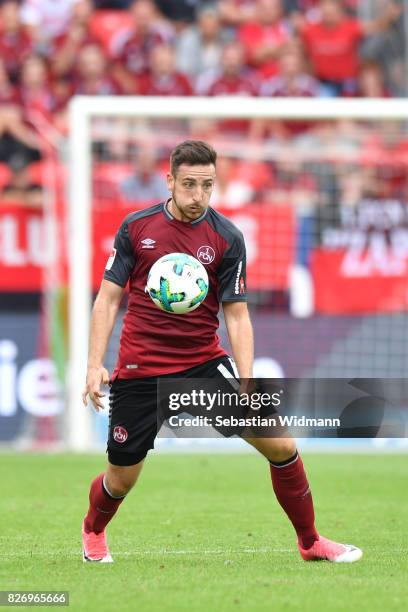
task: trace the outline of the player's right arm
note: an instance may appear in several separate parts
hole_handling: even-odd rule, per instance
[[[114,246],[107,262],[102,283],[93,308],[90,335],[86,385],[83,395],[83,402],[87,406],[87,395],[92,401],[96,410],[103,409],[101,399],[104,395],[101,391],[101,386],[109,383],[109,375],[103,364],[104,358],[124,291],[135,264],[135,259],[128,229],[128,218],[126,218],[119,229],[115,237]]]
[[[107,370],[103,367],[103,362],[124,291],[124,288],[110,281],[104,279],[101,284],[100,290],[95,301],[92,313],[89,347],[86,383],[85,389],[82,396],[84,404],[87,405],[87,398],[88,394],[97,411],[104,408],[100,399],[105,396],[101,391],[101,386],[109,383],[109,375]]]

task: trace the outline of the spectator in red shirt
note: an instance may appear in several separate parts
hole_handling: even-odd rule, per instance
[[[291,34],[289,24],[284,18],[281,0],[257,0],[256,9],[256,20],[242,24],[238,31],[239,38],[245,48],[249,65],[258,69],[263,77],[268,77],[277,73],[278,69],[277,60],[287,44],[291,39]]]
[[[32,55],[25,60],[21,68],[20,96],[20,100],[25,115],[29,120],[33,113],[38,114],[52,123],[53,113],[57,110],[58,104],[56,97],[53,91],[53,85],[49,78],[48,68],[44,59],[37,55]]]
[[[197,87],[197,92],[202,95],[215,96],[256,96],[258,92],[258,82],[256,77],[246,66],[244,60],[244,51],[242,45],[237,42],[231,42],[224,46],[221,62],[221,71],[204,75],[199,81]],[[218,126],[221,131],[237,134],[238,133],[247,132],[250,125],[247,120],[233,120],[219,121]]]
[[[58,83],[51,78],[49,68],[46,61],[41,56],[35,55],[31,55],[25,61],[22,66],[21,75],[21,80],[19,91],[20,102],[23,112],[24,117],[27,123],[43,130],[48,130],[51,138],[55,137],[59,138],[62,132],[66,131],[67,127],[64,114],[68,100],[72,92],[71,83],[68,88],[60,88]]]
[[[260,91],[260,96],[271,97],[314,97],[319,95],[319,82],[315,79],[306,71],[304,58],[298,46],[293,44],[285,50],[279,61],[279,74],[266,80],[261,84]],[[311,125],[310,122],[300,121],[276,121],[260,120],[254,123],[252,135],[255,138],[270,136],[277,136],[285,138],[295,136],[309,129]]]
[[[177,71],[175,65],[175,51],[170,45],[162,44],[152,48],[150,56],[149,72],[139,80],[138,92],[142,95],[181,96],[188,96],[194,94],[191,85],[188,79],[184,74]]]
[[[401,14],[401,8],[389,3],[387,10],[383,16],[374,21],[366,22],[347,16],[340,0],[321,0],[320,7],[321,16],[319,21],[315,23],[308,23],[302,28],[301,33],[307,54],[312,64],[315,75],[325,87],[328,95],[354,95],[357,90],[357,82],[359,67],[359,46],[365,36],[372,35],[388,28]]]
[[[73,7],[72,14],[69,26],[66,32],[54,39],[53,43],[54,51],[50,59],[53,74],[58,77],[71,78],[78,54],[83,47],[92,44],[97,44],[97,42],[89,33],[89,24],[91,16],[93,12],[92,0],[79,0]]]
[[[133,29],[124,36],[122,40],[118,42],[115,54],[115,62],[113,72],[115,79],[119,82],[125,93],[135,93],[135,80],[148,72],[150,53],[156,45],[173,42],[173,31],[170,25],[158,17],[156,8],[152,0],[138,0],[132,3],[131,10],[134,21]]]
[[[33,43],[31,37],[25,29],[20,19],[20,8],[18,0],[6,0],[1,4],[0,13],[0,55],[10,78],[13,83],[17,83],[19,78],[20,68],[24,59],[30,55],[33,49]]]
[[[120,86],[109,74],[107,62],[103,51],[99,45],[91,44],[82,48],[77,58],[76,73],[76,78],[74,86],[74,93],[84,95],[118,95],[122,93]]]

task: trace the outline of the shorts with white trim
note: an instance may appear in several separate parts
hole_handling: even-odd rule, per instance
[[[144,459],[150,449],[154,448],[154,441],[157,435],[157,387],[158,377],[123,379],[116,378],[112,383],[109,400],[110,405],[109,420],[109,429],[107,449],[109,462],[114,465],[125,466],[135,465]],[[226,355],[183,371],[161,376],[160,378],[214,378],[223,380],[227,378],[238,380],[238,373],[234,361]]]

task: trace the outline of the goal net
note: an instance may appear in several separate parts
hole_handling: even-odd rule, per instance
[[[404,378],[408,361],[408,206],[408,158],[407,107],[406,100],[198,98],[97,97],[76,97],[70,107],[69,192],[69,281],[68,443],[71,449],[85,450],[95,445],[107,423],[82,407],[81,394],[85,377],[91,303],[100,283],[117,228],[127,213],[166,199],[165,179],[170,151],[178,143],[189,138],[207,140],[218,150],[217,183],[211,205],[227,216],[243,231],[247,243],[249,301],[255,334],[255,375],[260,377],[327,378]],[[116,359],[120,329],[120,316],[108,350],[106,366],[111,369]],[[226,342],[223,324],[219,333]]]

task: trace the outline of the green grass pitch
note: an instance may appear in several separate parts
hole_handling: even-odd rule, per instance
[[[357,564],[304,563],[298,554],[292,529],[274,498],[267,463],[257,455],[209,455],[197,454],[167,455],[158,453],[150,455],[140,480],[109,527],[110,546],[115,564],[82,564],[80,537],[81,522],[86,509],[89,482],[104,467],[104,456],[36,455],[0,454],[1,491],[0,500],[0,590],[69,590],[71,610],[95,611],[243,611],[340,610],[373,611],[408,610],[407,554],[408,546],[407,455],[303,455],[314,495],[318,527],[323,535],[363,547],[365,557]]]

